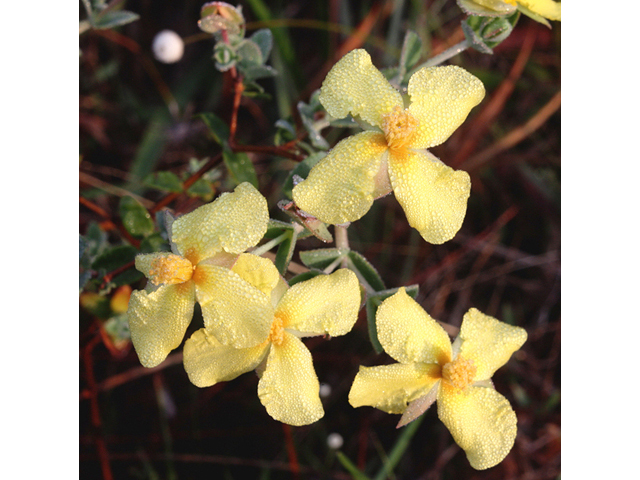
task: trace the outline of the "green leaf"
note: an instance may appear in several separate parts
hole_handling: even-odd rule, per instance
[[[321,270],[312,269],[308,271],[297,275],[288,280],[289,286],[293,286],[297,283],[308,280],[315,277],[319,275],[323,275],[324,274]]]
[[[264,29],[258,29],[255,33],[251,35],[250,40],[256,44],[259,47],[263,61],[262,64],[267,60],[271,52],[273,44],[273,36],[271,30],[266,28]]]
[[[461,23],[462,28],[466,38],[473,48],[483,53],[492,54],[494,48],[507,38],[513,30],[519,18],[520,14],[516,11],[513,15],[506,17],[502,16],[496,17],[486,17],[471,15],[466,20]]]
[[[261,49],[256,43],[249,39],[244,39],[237,47],[236,51],[238,58],[238,64],[240,68],[245,68],[256,65],[261,65],[264,63]]]
[[[192,196],[199,197],[206,201],[211,201],[214,195],[214,190],[210,182],[203,178],[200,178],[190,186],[187,190],[187,194]]]
[[[342,465],[351,475],[354,480],[370,480],[368,476],[358,469],[356,465],[345,455],[340,451],[336,451],[336,457]]]
[[[131,338],[128,318],[126,312],[112,317],[105,321],[103,325],[105,331],[109,336],[114,344],[118,346],[124,342],[128,342]]]
[[[238,58],[237,53],[233,47],[222,41],[219,42],[214,45],[214,53],[213,58],[217,69],[222,72],[226,72],[236,65]]]
[[[283,193],[287,198],[292,199],[292,191],[294,184],[294,180],[295,176],[306,179],[312,167],[316,165],[319,161],[328,154],[325,152],[316,152],[298,163],[292,170],[282,186]]]
[[[351,250],[347,255],[350,261],[350,265],[356,273],[360,273],[362,278],[369,284],[374,291],[382,291],[386,288],[382,279],[375,268],[370,264],[366,258],[359,253]]]
[[[319,249],[303,251],[299,252],[300,259],[303,264],[308,267],[323,270],[326,268],[338,259],[344,258],[347,253],[346,251],[335,248],[329,248],[325,249]]]
[[[276,76],[279,73],[274,69],[267,65],[254,65],[242,68],[242,74],[243,72],[245,82],[251,82],[258,79],[272,77]]]
[[[122,10],[117,11],[107,11],[101,14],[93,16],[93,27],[97,29],[107,29],[127,24],[140,19],[139,15],[133,12]]]
[[[293,229],[287,232],[285,240],[281,242],[278,248],[274,262],[274,263],[280,274],[284,276],[294,252],[297,239],[297,231]]]
[[[160,172],[155,172],[149,175],[143,180],[143,184],[149,187],[157,189],[166,192],[181,193],[183,189],[182,183],[178,176],[171,172],[165,171],[158,171]]]
[[[113,247],[105,251],[94,260],[91,266],[92,270],[98,270],[102,269],[107,272],[110,272],[127,264],[134,261],[137,252],[136,248],[130,245],[122,245]]]
[[[196,117],[202,119],[209,131],[212,137],[218,144],[222,146],[226,141],[227,143],[230,134],[228,125],[219,117],[213,113],[204,113],[196,115]]]
[[[87,241],[80,235],[79,236],[79,260],[83,258],[82,257],[86,249],[87,245]]]
[[[319,100],[319,96],[320,90],[316,90],[311,96],[308,104],[301,101],[297,103],[297,108],[304,126],[308,132],[312,145],[323,150],[329,150],[329,143],[321,136],[320,131],[325,127],[329,126],[329,120],[325,118],[320,121],[316,121],[315,117],[317,113],[324,112],[324,108]]]
[[[171,251],[169,243],[162,237],[160,233],[153,233],[142,240],[139,247],[141,253],[167,252]]]
[[[401,82],[402,82],[407,72],[420,60],[422,51],[422,42],[419,36],[413,31],[409,30],[405,35],[400,59],[398,76]]]
[[[251,183],[254,187],[258,188],[258,181],[254,166],[249,157],[245,152],[233,152],[228,149],[224,149],[223,154],[223,159],[231,177],[236,184],[247,182]]]
[[[125,228],[132,236],[139,238],[147,236],[154,232],[155,227],[151,216],[145,207],[132,197],[126,196],[121,198],[119,206],[120,217]]]

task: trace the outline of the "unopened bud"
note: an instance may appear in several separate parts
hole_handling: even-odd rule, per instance
[[[152,49],[155,57],[158,61],[169,64],[177,62],[182,58],[184,50],[184,43],[181,37],[175,32],[171,30],[163,30],[156,35],[152,44]]]

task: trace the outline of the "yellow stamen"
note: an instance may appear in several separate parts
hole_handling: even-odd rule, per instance
[[[268,339],[273,344],[278,346],[281,345],[284,340],[284,330],[283,321],[280,317],[275,317],[272,323]]]
[[[401,149],[411,144],[418,122],[409,112],[397,106],[395,106],[391,112],[383,117],[382,126],[389,148],[394,149]]]
[[[517,6],[516,0],[504,0],[504,2],[510,4],[514,6]]]
[[[183,283],[191,279],[193,274],[194,268],[193,264],[188,260],[178,255],[171,254],[165,257],[160,257],[154,260],[150,265],[149,276],[150,281],[156,285],[165,284],[178,284]]]
[[[454,387],[461,390],[472,383],[477,371],[477,369],[472,360],[468,360],[458,357],[457,359],[445,365],[442,370],[442,376],[445,381]]]

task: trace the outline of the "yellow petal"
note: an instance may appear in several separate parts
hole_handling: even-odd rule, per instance
[[[340,141],[328,155],[312,168],[306,180],[295,186],[293,190],[293,198],[298,207],[328,224],[341,224],[357,220],[366,214],[371,206],[376,194],[376,177],[379,173],[387,147],[384,137],[381,133],[363,132]]]
[[[396,106],[403,107],[403,101],[399,92],[393,88],[380,71],[372,64],[370,55],[364,50],[358,49],[350,52],[334,65],[322,84],[319,100],[330,115],[336,118],[344,118],[350,113],[354,116],[358,115],[365,121],[380,128],[383,115],[388,113]]]
[[[297,331],[305,335],[318,335],[327,334],[331,336],[338,336],[343,335],[350,331],[357,319],[361,301],[359,283],[355,274],[347,269],[340,269],[330,275],[319,275],[309,280],[297,283],[287,291],[276,308],[275,316],[282,319],[284,328]]]
[[[445,364],[451,360],[452,351],[450,338],[442,327],[414,300],[406,292],[402,286],[398,292],[383,301],[376,312],[376,322],[378,338],[385,351],[393,358],[399,362],[408,364],[416,362]]]
[[[389,413],[398,414],[404,412],[410,402],[427,394],[439,379],[439,366],[434,364],[416,363],[406,364],[398,363],[394,364],[371,367],[360,366],[359,371],[355,378],[349,394],[349,403],[354,407],[371,406]]]
[[[480,80],[460,67],[452,66],[422,68],[409,79],[408,92],[411,98],[411,103],[408,109],[418,121],[418,125],[414,134],[412,148],[429,148],[443,143],[464,121],[473,107],[479,104],[485,94],[484,86]]]
[[[497,369],[506,364],[512,354],[522,346],[527,338],[527,333],[523,328],[512,326],[482,313],[473,307],[464,315],[460,333],[461,345],[459,355],[468,360],[472,360],[477,370],[474,380],[479,381],[489,379]]]
[[[402,152],[394,152],[389,158],[389,173],[395,196],[403,208],[410,225],[418,230],[426,241],[433,244],[441,244],[453,238],[460,228],[465,217],[470,190],[470,177],[466,172],[448,167],[427,151],[418,151],[406,150]]]
[[[273,290],[278,284],[281,278],[277,269],[271,260],[248,253],[242,253],[238,258],[231,270],[237,274],[243,279],[255,287],[262,292],[269,298]]]
[[[142,365],[148,368],[156,366],[164,360],[170,352],[181,344],[188,326],[192,318],[195,299],[195,290],[192,281],[177,285],[163,285],[151,293],[144,291],[134,291],[131,296],[127,313],[133,345]]]
[[[196,269],[194,276],[197,299],[201,306],[205,327],[222,344],[236,348],[248,348],[253,347],[263,342],[267,339],[273,319],[273,310],[269,298],[255,287],[244,280],[234,272],[222,267],[200,264]]]
[[[548,19],[559,21],[561,20],[561,3],[551,0],[518,0],[518,4],[519,4],[537,14]]]
[[[175,220],[172,225],[171,239],[181,254],[195,264],[221,251],[238,254],[257,244],[266,231],[269,216],[266,199],[250,184],[246,182],[237,186],[233,193],[224,193],[213,202],[198,208],[192,212]]]
[[[266,343],[254,347],[243,349],[238,349],[221,344],[203,328],[197,331],[185,342],[184,351],[184,367],[191,382],[198,387],[208,387],[220,382],[232,380],[243,373],[250,371],[256,368],[264,358],[270,345]]]
[[[311,354],[301,340],[290,334],[285,332],[282,344],[278,346],[272,345],[271,350],[267,358],[266,366],[258,385],[258,395],[268,414],[276,420],[291,425],[298,426],[311,424],[319,419],[325,414],[319,396],[319,383],[313,366]]]
[[[457,444],[464,450],[472,467],[478,470],[482,470],[494,466],[503,460],[513,446],[517,431],[517,421],[516,416],[507,399],[493,389],[485,387],[469,387],[462,392],[442,382],[437,400],[438,412],[439,417],[448,428]]]

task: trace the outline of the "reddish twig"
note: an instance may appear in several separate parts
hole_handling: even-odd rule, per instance
[[[488,227],[472,239],[466,244],[460,248],[448,254],[436,265],[414,276],[408,284],[413,284],[420,283],[446,269],[457,262],[464,254],[473,249],[479,244],[485,241],[485,239],[501,228],[514,218],[519,209],[515,206],[511,206],[504,212]]]
[[[135,261],[131,261],[104,275],[103,280],[100,286],[100,290],[106,287],[106,286],[114,277],[131,268],[135,267]]]
[[[285,441],[287,449],[289,459],[289,463],[293,478],[297,480],[299,477],[300,470],[300,466],[298,461],[292,434],[291,427],[287,424],[282,423],[283,430],[285,437]]]
[[[221,160],[223,154],[219,153],[211,159],[196,172],[187,179],[183,184],[183,193]],[[174,193],[169,194],[159,201],[148,210],[153,215],[177,198],[182,193]]]
[[[101,341],[100,336],[96,336],[86,345],[83,357],[88,386],[91,409],[91,421],[96,433],[95,438],[97,452],[99,457],[104,480],[113,480],[113,477],[109,461],[109,456],[105,441],[101,434],[101,430],[102,426],[97,396],[98,394],[93,369],[92,349]]]
[[[515,87],[516,82],[521,76],[531,54],[535,43],[537,30],[534,25],[528,29],[521,48],[515,61],[507,77],[494,92],[491,97],[477,117],[476,117],[465,135],[465,139],[455,155],[449,163],[450,166],[456,168],[462,164],[472,153],[475,149],[481,137],[489,128],[493,121],[502,110],[506,102],[511,95]]]

